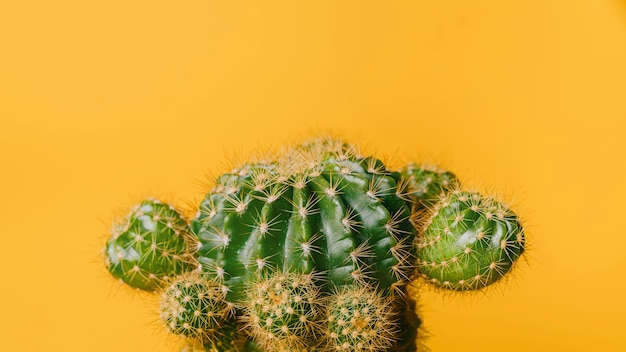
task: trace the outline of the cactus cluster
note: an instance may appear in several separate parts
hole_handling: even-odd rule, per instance
[[[161,294],[160,317],[168,331],[186,338],[185,351],[416,351],[420,319],[415,311],[415,295],[408,293],[407,283],[416,280],[454,291],[477,290],[492,284],[505,276],[525,250],[524,231],[515,213],[496,199],[462,189],[455,175],[447,171],[410,164],[398,171],[389,170],[378,158],[362,156],[354,146],[335,139],[316,139],[285,150],[276,157],[246,163],[218,177],[213,188],[203,199],[189,222],[174,207],[156,200],[147,200],[139,204],[121,221],[114,225],[111,237],[104,248],[105,263],[110,273],[132,287]]]

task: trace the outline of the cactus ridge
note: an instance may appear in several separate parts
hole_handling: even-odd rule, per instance
[[[479,193],[457,189],[444,195],[434,208],[430,217],[426,222],[416,241],[418,270],[422,277],[436,286],[459,291],[481,289],[499,280],[509,271],[523,253],[525,248],[524,230],[516,214],[505,205],[491,197],[484,196]]]
[[[192,230],[198,236],[201,246],[198,252],[199,262],[208,276],[221,282],[229,289],[228,299],[234,301],[242,300],[241,289],[259,273],[274,268],[303,273],[323,272],[329,287],[369,282],[375,282],[382,291],[401,291],[413,269],[414,253],[412,246],[415,231],[410,219],[411,211],[397,188],[400,174],[388,171],[378,159],[360,157],[356,151],[339,142],[324,140],[290,149],[275,162],[246,164],[218,178],[215,187],[200,204],[200,210],[192,223]]]
[[[186,219],[172,206],[155,199],[148,199],[133,207],[130,213],[114,224],[111,235],[103,250],[105,264],[109,272],[115,277],[133,287],[148,291],[152,291],[158,288],[164,280],[193,269],[197,266],[194,254],[197,243],[192,236]]]

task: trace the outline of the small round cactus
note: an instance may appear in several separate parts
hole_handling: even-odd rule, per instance
[[[326,303],[326,322],[325,327],[326,343],[322,351],[352,351],[356,352],[365,351],[385,351],[395,343],[399,335],[398,312],[392,301],[384,297],[374,289],[366,286],[346,286],[336,293],[329,296]]]
[[[321,318],[320,297],[319,289],[314,283],[311,274],[283,273],[275,273],[266,278],[253,283],[248,290],[248,298],[245,303],[243,317],[248,332],[261,347],[267,350],[278,350],[293,351],[305,349],[316,344],[316,338],[319,333],[319,322]]]
[[[505,205],[491,197],[486,197],[476,192],[455,190],[442,197],[427,220],[417,240],[418,270],[421,276],[436,286],[459,291],[480,289],[497,281],[507,273],[524,251],[525,245],[524,231],[516,214]]]
[[[362,282],[371,282],[391,294],[402,290],[412,272],[414,257],[412,245],[415,230],[410,221],[411,213],[409,204],[397,187],[401,175],[387,170],[382,162],[372,157],[362,157],[343,142],[323,139],[288,150],[277,161],[246,164],[218,178],[214,190],[207,195],[200,205],[198,214],[192,221],[192,229],[202,244],[197,254],[200,264],[209,277],[223,283],[229,290],[228,299],[234,301],[242,300],[245,286],[259,273],[273,268],[304,273],[320,273],[327,288]]]
[[[458,186],[458,180],[454,174],[448,171],[436,167],[412,163],[408,163],[400,172],[403,177],[405,184],[407,194],[414,203],[414,208],[421,209],[433,205],[443,193]]]
[[[160,312],[161,319],[171,333],[185,337],[191,340],[191,344],[198,342],[213,348],[234,348],[235,343],[243,345],[243,341],[239,341],[237,334],[237,326],[234,317],[234,305],[226,301],[222,287],[219,283],[202,278],[201,274],[197,272],[190,272],[176,277],[161,293]]]
[[[197,242],[190,233],[189,227],[185,218],[172,206],[155,199],[147,199],[132,208],[131,212],[113,226],[112,233],[103,250],[105,264],[109,272],[114,276],[132,287],[149,291],[157,289],[164,280],[194,269],[197,265],[193,252],[197,247]]]

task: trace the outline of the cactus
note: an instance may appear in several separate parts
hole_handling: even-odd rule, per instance
[[[195,260],[193,253],[197,246],[196,242],[190,233],[188,223],[180,213],[172,206],[155,199],[147,199],[132,208],[131,212],[113,226],[112,233],[103,250],[105,264],[109,272],[114,276],[132,287],[148,291],[153,291],[161,285],[162,281],[190,270],[196,267]]]
[[[316,344],[316,338],[319,333],[319,322],[321,315],[319,289],[314,283],[311,275],[286,272],[275,275],[270,275],[251,284],[245,304],[245,314],[243,318],[252,337],[263,348],[267,350],[277,350],[294,351],[301,350]]]
[[[525,249],[524,231],[515,213],[495,199],[461,189],[455,175],[447,171],[410,164],[398,172],[390,171],[378,158],[361,156],[355,147],[334,139],[316,139],[282,151],[277,157],[246,163],[218,177],[213,188],[202,200],[189,228],[186,221],[174,208],[153,200],[143,201],[116,227],[105,249],[107,267],[115,276],[136,287],[152,290],[161,286],[161,318],[169,331],[186,338],[184,351],[202,350],[209,351],[383,351],[414,352],[423,348],[416,340],[422,322],[416,313],[415,293],[406,285],[419,275],[437,287],[458,291],[480,289],[500,280],[510,269]]]
[[[209,344],[222,345],[232,345],[235,341],[237,327],[229,318],[234,317],[234,306],[225,301],[222,287],[219,283],[202,278],[199,272],[190,272],[176,277],[161,293],[160,315],[166,326],[172,333],[184,336],[194,340]]]
[[[434,204],[443,193],[458,186],[458,181],[455,175],[448,171],[433,166],[429,166],[413,163],[409,163],[400,171],[404,180],[408,195],[414,204],[414,210],[419,210]]]
[[[198,252],[199,262],[210,278],[223,282],[229,291],[227,298],[236,301],[242,299],[245,286],[257,273],[276,267],[282,270],[304,273],[323,272],[325,282],[338,286],[360,282],[374,281],[381,290],[399,290],[408,280],[412,265],[412,243],[415,231],[410,222],[410,211],[405,201],[396,193],[399,174],[390,172],[377,159],[357,157],[353,151],[343,151],[343,145],[324,141],[324,150],[317,145],[289,151],[283,162],[248,164],[218,178],[216,187],[201,203],[199,213],[192,222],[192,228],[202,245]]]
[[[478,193],[457,189],[442,196],[424,225],[417,242],[418,270],[422,277],[436,286],[459,291],[481,289],[501,279],[511,268],[524,251],[525,245],[524,230],[516,214],[505,205],[491,197],[486,197]]]
[[[250,352],[266,352],[257,344],[250,340],[242,340],[242,332],[232,329],[225,332],[228,334],[237,333],[237,336],[232,335],[230,339],[224,339],[214,342],[202,343],[198,341],[191,340],[186,342],[181,349],[180,352]]]
[[[256,277],[264,277],[276,281],[286,273],[313,274],[312,282],[324,295],[344,286],[373,284],[389,300],[405,296],[404,288],[413,270],[414,252],[412,245],[416,231],[410,221],[410,206],[397,186],[401,174],[388,171],[382,162],[372,157],[362,157],[351,147],[339,141],[319,140],[288,150],[277,161],[246,164],[218,178],[216,187],[203,200],[196,218],[192,222],[192,228],[201,243],[198,253],[198,260],[208,278],[218,281],[228,289],[227,300],[255,307],[262,298],[258,297]],[[269,350],[286,347],[297,349],[311,343],[312,338],[304,338],[299,342],[296,338],[268,339],[268,332],[261,332],[258,327],[265,327],[260,317],[264,315],[249,307],[241,319],[246,320],[249,332],[260,345]],[[306,331],[313,334],[317,323],[294,327],[282,321],[287,331]],[[316,315],[311,311],[301,313],[308,318]],[[281,335],[272,329],[272,337]],[[399,299],[395,306],[404,305]]]

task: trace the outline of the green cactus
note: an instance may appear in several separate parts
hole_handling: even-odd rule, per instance
[[[190,272],[178,276],[161,292],[160,314],[161,318],[169,332],[188,338],[190,347],[195,343],[202,343],[207,350],[214,349],[226,351],[236,351],[242,349],[246,339],[239,338],[237,324],[235,320],[234,306],[224,299],[225,294],[220,283],[204,279],[199,272]]]
[[[326,305],[325,335],[326,339],[323,351],[352,351],[356,352],[365,351],[384,351],[393,346],[400,334],[397,308],[393,301],[387,299],[374,289],[366,286],[345,286],[339,291],[329,296]]]
[[[373,158],[361,158],[351,151],[345,151],[343,144],[322,143],[289,151],[283,159],[273,163],[248,164],[218,178],[216,187],[201,203],[199,213],[192,222],[192,228],[202,245],[198,252],[199,262],[210,278],[220,281],[229,289],[228,299],[235,301],[242,299],[245,286],[257,273],[273,267],[302,273],[323,272],[325,282],[338,286],[360,282],[375,282],[381,290],[399,290],[408,280],[412,268],[411,247],[415,231],[410,221],[410,211],[407,204],[397,192],[397,183],[401,175],[387,171],[381,162]]]
[[[285,150],[275,158],[247,163],[217,178],[213,190],[206,195],[189,227],[185,219],[171,206],[152,200],[143,201],[121,222],[115,225],[112,236],[105,248],[105,261],[112,274],[135,287],[153,291],[167,279],[168,284],[161,292],[160,316],[169,331],[185,337],[184,351],[319,351],[382,351],[415,352],[424,348],[417,340],[423,322],[416,314],[416,294],[408,284],[418,275],[438,287],[458,291],[480,289],[497,281],[509,271],[525,249],[524,231],[516,215],[506,206],[492,198],[461,190],[455,175],[447,171],[410,164],[398,172],[391,172],[378,158],[361,156],[353,146],[334,139],[316,139]]]
[[[197,266],[193,251],[197,248],[197,242],[190,233],[188,224],[184,217],[172,206],[155,199],[147,199],[132,208],[131,212],[113,226],[112,233],[103,250],[105,264],[109,272],[115,277],[135,288],[150,291],[157,289],[164,280],[193,269]]]
[[[181,348],[180,352],[266,352],[257,344],[250,340],[246,340],[242,332],[234,329],[226,330],[226,334],[237,334],[214,342],[200,343],[202,342],[192,340],[186,342],[184,346]],[[228,326],[232,328],[232,325]]]
[[[218,281],[227,287],[227,300],[249,307],[259,300],[257,276],[275,280],[289,273],[314,276],[312,282],[324,295],[343,286],[374,284],[388,300],[405,296],[404,288],[413,271],[415,230],[410,220],[410,205],[397,186],[401,174],[391,172],[376,158],[359,156],[354,149],[339,141],[319,140],[289,150],[274,162],[250,163],[219,177],[215,189],[201,202],[200,209],[191,226],[201,244],[197,257],[208,278]],[[258,325],[264,326],[261,320],[259,324],[249,322],[264,316],[248,307],[241,318],[248,322],[249,332],[262,347],[269,350],[284,348],[297,349],[310,344],[310,339],[303,337],[302,344],[294,338],[267,339],[269,332],[259,332]],[[292,326],[283,321],[281,326],[291,333]],[[303,326],[298,331],[314,331],[312,327]],[[299,314],[308,317],[316,315],[312,311]],[[393,303],[399,307],[405,303],[400,299]],[[281,335],[272,330],[272,337]]]
[[[244,351],[247,352],[264,352],[262,348],[255,342],[251,340],[248,340],[245,345],[244,347]]]
[[[311,274],[283,273],[276,273],[255,282],[250,285],[245,303],[243,318],[250,334],[261,347],[269,351],[277,350],[294,351],[301,350],[316,344],[321,316],[319,288],[314,283]]]
[[[434,211],[426,221],[417,241],[418,270],[422,277],[438,287],[460,291],[480,289],[500,280],[511,268],[524,251],[525,247],[524,230],[516,214],[505,205],[491,197],[486,197],[476,192],[463,191],[458,189],[444,195],[434,207]]]
[[[414,163],[410,163],[400,170],[405,184],[402,186],[406,187],[406,192],[413,202],[415,210],[419,210],[433,205],[443,193],[458,186],[458,181],[455,175],[448,171],[432,166],[422,165]]]

